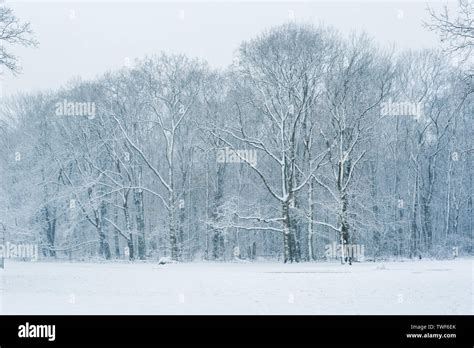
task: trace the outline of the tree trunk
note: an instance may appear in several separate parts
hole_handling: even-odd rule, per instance
[[[49,255],[52,257],[56,257],[56,252],[54,249],[55,242],[56,226],[56,222],[57,220],[55,216],[55,209],[53,209],[53,212],[50,212],[50,209],[47,207],[44,208],[45,215],[45,219],[47,223],[46,235],[48,247]]]
[[[127,240],[127,244],[129,249],[129,260],[132,261],[135,259],[134,247],[133,240],[133,234],[131,230],[130,217],[128,207],[128,191],[124,194],[123,199],[123,208],[125,223],[126,229],[129,236]]]
[[[119,231],[115,226],[118,226],[118,209],[116,206],[114,210],[114,242],[115,258],[118,259],[120,258],[120,248]]]
[[[314,260],[313,249],[313,242],[314,244],[313,237],[314,232],[313,213],[313,194],[314,186],[313,180],[309,180],[308,199],[308,237],[307,235],[308,243],[308,261],[310,261]]]
[[[171,198],[169,202],[170,203],[169,220],[169,235],[170,245],[171,259],[174,261],[178,261],[178,246],[176,233],[175,222],[175,216],[174,212],[175,208],[174,205],[175,203],[173,199]]]
[[[109,244],[107,240],[107,238],[103,230],[102,223],[99,218],[96,218],[96,227],[99,237],[99,251],[100,255],[104,257],[107,261],[111,258],[111,254]]]
[[[143,190],[135,190],[134,193],[134,200],[136,211],[136,220],[138,240],[138,256],[140,260],[144,260],[146,257],[146,247],[145,230],[144,213],[143,194]]]
[[[410,256],[410,257],[414,257],[417,255],[418,251],[418,229],[417,225],[418,207],[417,199],[418,183],[418,177],[416,174],[415,180],[413,196],[412,209],[411,233]]]
[[[222,210],[221,212],[223,202],[224,188],[225,164],[218,164],[217,169],[217,180],[216,189],[214,197],[214,206],[212,214],[212,219],[214,223],[218,223],[222,218]],[[223,240],[222,231],[218,228],[214,227],[213,231],[212,244],[212,253],[213,259],[219,259],[223,254]]]
[[[291,242],[291,226],[289,212],[289,204],[288,202],[284,202],[282,206],[283,228],[283,237],[284,259],[284,263],[291,262],[293,262],[293,258]]]

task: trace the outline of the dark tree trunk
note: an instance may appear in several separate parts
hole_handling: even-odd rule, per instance
[[[54,249],[55,244],[56,224],[55,209],[52,209],[52,211],[47,207],[45,207],[44,210],[45,215],[45,219],[47,224],[46,234],[48,249],[49,256],[54,257],[56,257],[56,252]]]
[[[135,190],[134,193],[134,200],[136,211],[136,223],[137,227],[138,245],[138,256],[140,260],[144,260],[146,257],[146,245],[145,230],[144,213],[143,190]]]
[[[292,251],[294,250],[292,246],[292,235],[291,222],[289,212],[289,202],[284,202],[282,206],[283,228],[283,239],[284,259],[284,263],[293,262],[294,257]]]

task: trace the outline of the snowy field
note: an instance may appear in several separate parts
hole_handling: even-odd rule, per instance
[[[7,314],[473,314],[473,259],[459,259],[447,261],[424,261],[369,263],[355,264],[351,266],[334,263],[295,264],[259,263],[250,264],[230,263],[203,263],[158,265],[150,263],[48,263],[44,262],[28,263],[8,261],[5,270],[0,270],[0,314]]]

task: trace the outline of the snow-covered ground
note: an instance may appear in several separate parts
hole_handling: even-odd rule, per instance
[[[32,263],[7,261],[5,270],[0,270],[0,314],[473,314],[473,259],[458,259],[446,261],[424,261],[369,263],[361,263],[350,266],[333,263],[291,264],[287,265],[272,263],[202,263],[157,265],[150,263],[52,263],[40,262]]]

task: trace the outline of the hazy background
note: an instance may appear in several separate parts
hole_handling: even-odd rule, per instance
[[[400,48],[418,48],[439,46],[438,38],[422,26],[423,20],[428,20],[427,1],[355,1],[259,2],[151,2],[105,1],[101,2],[39,1],[6,1],[7,4],[22,21],[30,21],[40,45],[37,49],[14,47],[13,52],[20,57],[23,73],[15,77],[5,71],[3,75],[3,95],[7,96],[20,91],[31,91],[48,88],[57,88],[74,77],[91,78],[111,69],[119,68],[129,61],[162,51],[180,53],[205,59],[214,67],[224,67],[231,63],[235,51],[242,41],[250,39],[267,28],[293,20],[330,25],[345,33],[355,30],[368,32],[378,43],[388,46],[394,44]],[[447,1],[429,1],[430,7],[439,8]]]

